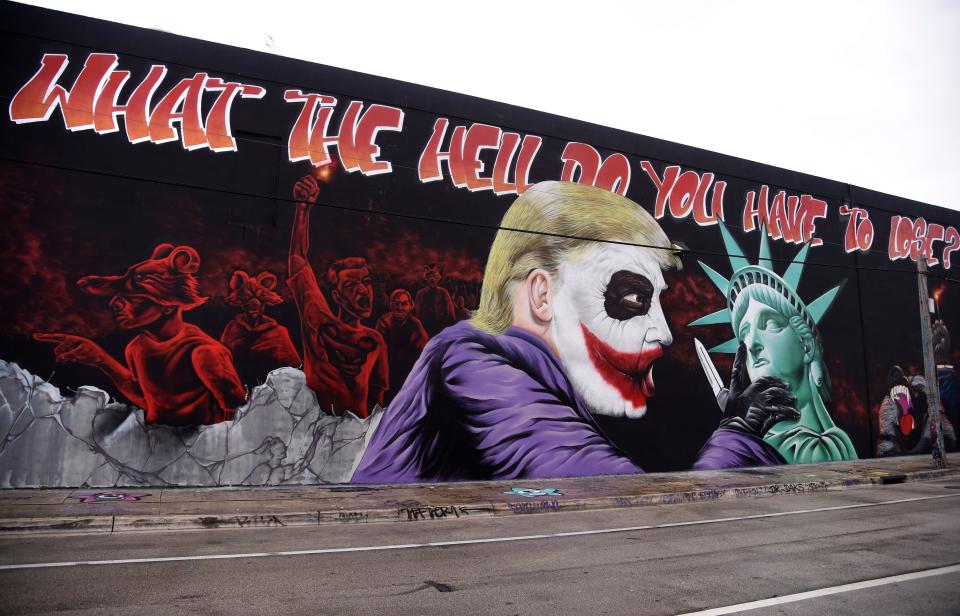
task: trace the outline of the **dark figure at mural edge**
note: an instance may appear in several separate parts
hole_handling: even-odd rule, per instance
[[[199,295],[196,274],[200,265],[199,255],[192,247],[161,244],[155,248],[149,259],[132,265],[123,276],[86,276],[77,283],[86,292],[96,296],[108,297],[114,320],[120,328],[139,332],[127,345],[124,352],[126,365],[120,363],[94,342],[84,337],[60,333],[35,333],[36,340],[57,344],[54,350],[57,361],[81,363],[98,368],[105,373],[128,400],[144,410],[146,422],[173,425],[213,424],[231,419],[237,408],[246,401],[246,392],[238,376],[228,349],[194,325],[183,322],[182,313],[202,304],[208,299]]]
[[[327,270],[326,282],[339,311],[334,314],[318,284],[316,277],[308,259],[310,210],[319,195],[319,186],[314,176],[308,175],[296,182],[293,193],[296,206],[288,263],[289,273],[287,283],[292,291],[300,317],[301,331],[304,353],[304,369],[309,387],[314,390],[323,412],[334,414],[350,411],[361,418],[367,417],[373,404],[382,405],[389,380],[386,344],[381,333],[362,324],[372,314],[373,284],[365,260],[357,256],[335,261]]]
[[[228,305],[240,308],[240,313],[224,327],[220,340],[231,352],[242,381],[249,387],[261,383],[268,373],[279,367],[299,367],[302,363],[300,357],[292,342],[287,328],[265,314],[266,307],[280,305],[284,300],[274,290],[277,285],[277,277],[269,272],[262,272],[254,278],[243,271],[235,271],[229,282],[230,293],[223,299]]]
[[[899,366],[895,366],[890,369],[889,382],[889,390],[880,405],[878,414],[879,432],[877,440],[877,456],[881,457],[930,453],[932,445],[934,416],[929,411],[927,382],[923,376],[907,376]],[[943,435],[945,447],[949,450],[956,449],[956,436],[954,426],[948,417],[944,416],[940,425]]]
[[[416,293],[415,300],[415,313],[430,336],[434,336],[457,320],[453,301],[448,290],[438,284],[443,277],[440,268],[434,264],[427,264],[423,276],[425,286]]]
[[[665,287],[661,269],[680,266],[676,250],[651,215],[630,200],[607,190],[566,182],[541,182],[522,194],[506,212],[500,226],[529,232],[498,230],[491,247],[482,286],[479,308],[473,319],[449,327],[430,341],[385,415],[353,475],[355,484],[470,479],[539,478],[644,472],[634,461],[604,435],[590,413],[638,418],[646,414],[646,400],[654,394],[652,365],[672,339],[658,297]],[[771,377],[742,392],[737,402],[745,416],[714,431],[697,456],[696,468],[721,468],[784,463],[777,450],[762,440],[763,432],[779,420],[796,417],[795,402],[782,380]]]
[[[932,336],[934,343],[934,356],[936,367],[941,404],[945,415],[952,423],[955,428],[960,420],[960,382],[955,367],[952,362],[951,353],[952,349],[950,333],[942,319],[937,319],[932,325]]]
[[[376,325],[376,329],[382,334],[387,346],[390,382],[390,387],[386,402],[390,402],[402,385],[405,378],[419,357],[428,340],[428,335],[419,319],[413,314],[414,304],[411,294],[405,289],[395,289],[390,296],[390,312],[381,316]]]

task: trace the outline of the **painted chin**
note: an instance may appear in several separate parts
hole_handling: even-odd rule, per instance
[[[588,355],[594,368],[606,384],[618,393],[621,399],[616,408],[596,410],[599,414],[625,415],[629,418],[642,418],[647,410],[646,401],[654,395],[653,364],[663,353],[662,347],[658,344],[638,353],[625,353],[612,348],[589,330],[584,324],[580,323]]]

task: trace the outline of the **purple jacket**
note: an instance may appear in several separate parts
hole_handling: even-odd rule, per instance
[[[462,480],[534,478],[641,473],[642,469],[604,435],[567,377],[558,359],[537,337],[514,326],[498,337],[481,331],[464,321],[447,328],[431,340],[385,413],[354,474],[353,483],[393,483]],[[717,430],[700,452],[695,468],[723,468],[784,463],[777,451],[757,437],[728,430]]]

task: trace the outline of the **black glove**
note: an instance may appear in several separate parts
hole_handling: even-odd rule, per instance
[[[720,428],[734,430],[760,437],[776,424],[787,419],[799,419],[800,415],[796,408],[796,398],[789,390],[789,386],[783,379],[767,376],[750,383],[746,365],[748,359],[745,345],[741,343],[735,356],[729,389]]]

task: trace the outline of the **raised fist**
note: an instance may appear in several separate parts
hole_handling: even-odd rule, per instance
[[[785,420],[799,419],[800,415],[796,408],[796,398],[789,390],[789,385],[780,378],[767,376],[750,383],[746,368],[746,347],[742,343],[738,349],[734,362],[729,392],[720,427],[752,434],[760,438],[776,424]]]
[[[55,358],[58,362],[73,363],[79,363],[93,366],[97,366],[104,362],[107,353],[94,342],[84,337],[59,333],[35,333],[34,339],[41,342],[47,342],[56,344],[54,350]]]
[[[296,182],[293,191],[293,198],[297,203],[314,204],[319,195],[319,187],[316,180],[313,176],[308,174]]]

